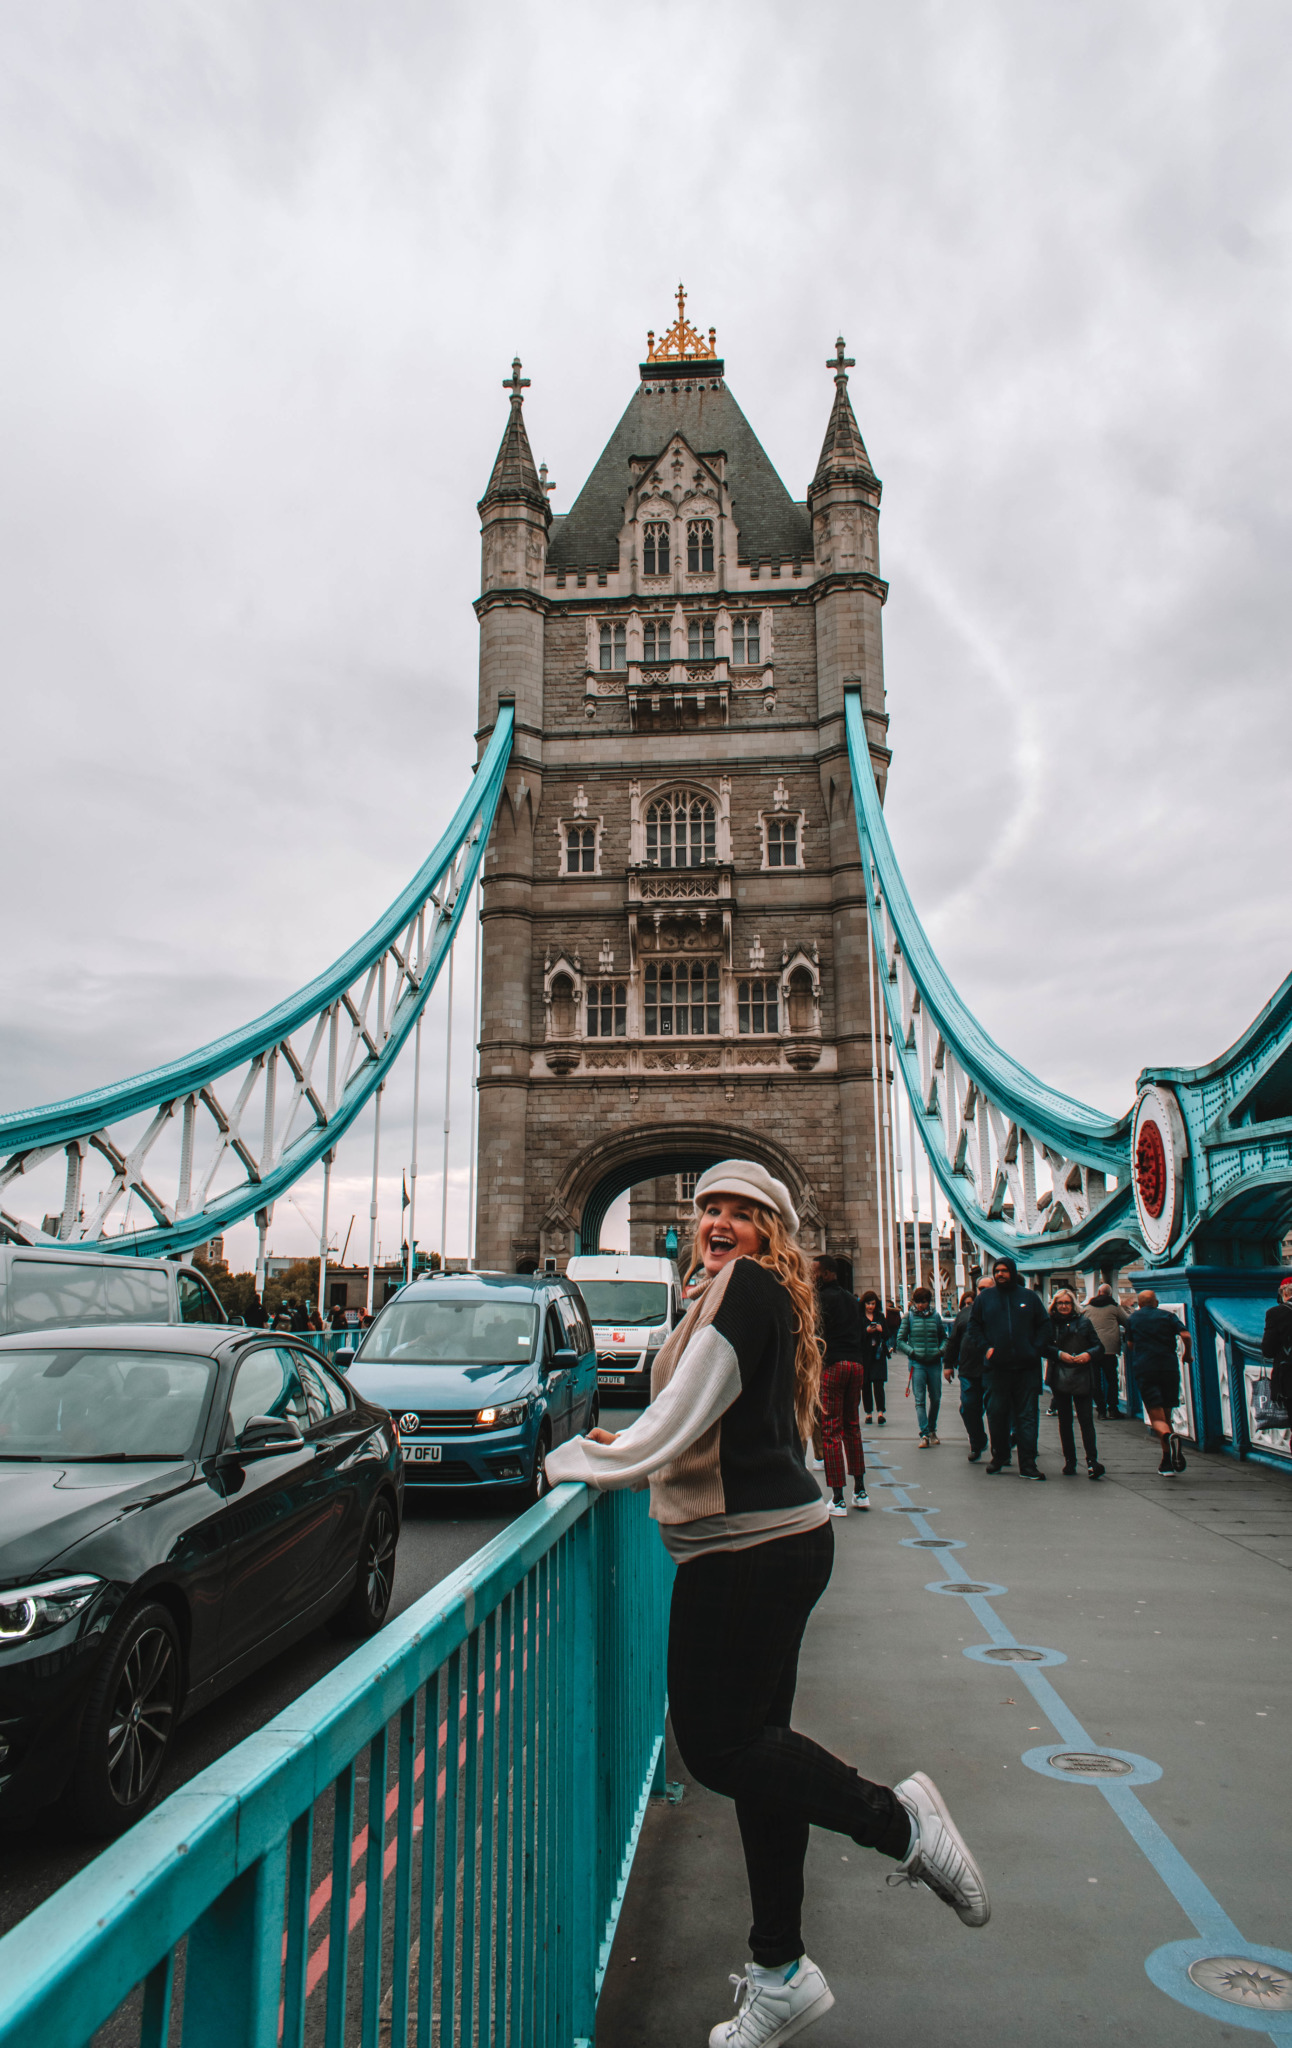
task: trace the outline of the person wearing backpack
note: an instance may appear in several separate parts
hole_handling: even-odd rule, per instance
[[[907,1356],[910,1366],[909,1392],[914,1391],[919,1432],[919,1448],[927,1448],[939,1444],[936,1427],[940,1408],[942,1357],[947,1337],[946,1327],[933,1309],[931,1290],[922,1286],[913,1290],[910,1309],[901,1320],[895,1339],[895,1349]]]
[[[1063,1476],[1075,1476],[1077,1470],[1073,1422],[1075,1408],[1090,1480],[1099,1480],[1106,1470],[1098,1460],[1093,1408],[1096,1389],[1100,1387],[1103,1352],[1096,1332],[1088,1317],[1078,1311],[1073,1293],[1063,1288],[1051,1300],[1052,1343],[1051,1362],[1047,1372],[1057,1409],[1060,1438],[1064,1457]]]

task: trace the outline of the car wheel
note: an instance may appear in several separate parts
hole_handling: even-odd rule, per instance
[[[128,1616],[119,1628],[90,1691],[83,1719],[68,1795],[74,1817],[91,1833],[112,1835],[130,1825],[149,1807],[158,1787],[177,1720],[182,1691],[180,1636],[170,1612],[159,1603],[149,1603]]]
[[[551,1442],[545,1425],[540,1432],[535,1451],[534,1463],[530,1478],[521,1495],[522,1505],[529,1508],[551,1491],[551,1484],[547,1476],[546,1461]]]
[[[361,1547],[354,1585],[344,1604],[332,1618],[329,1627],[338,1635],[360,1638],[374,1634],[385,1624],[392,1597],[398,1533],[394,1509],[387,1495],[381,1494],[370,1513]]]

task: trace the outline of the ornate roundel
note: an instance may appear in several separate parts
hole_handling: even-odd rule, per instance
[[[1167,1252],[1179,1228],[1182,1207],[1183,1167],[1186,1150],[1183,1122],[1173,1091],[1152,1083],[1142,1089],[1135,1109],[1131,1143],[1133,1187],[1139,1223],[1148,1254],[1159,1257]]]

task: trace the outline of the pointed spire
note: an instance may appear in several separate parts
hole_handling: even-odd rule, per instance
[[[503,380],[503,387],[511,393],[511,409],[488,485],[479,509],[501,499],[521,499],[540,508],[549,524],[551,516],[548,495],[541,483],[534,461],[523,418],[523,392],[531,383],[521,375],[521,363],[518,356],[513,361],[511,378]]]
[[[835,357],[827,360],[826,367],[835,372],[836,394],[812,487],[819,488],[829,481],[844,481],[860,472],[868,478],[873,478],[873,471],[848,394],[848,370],[855,366],[855,359],[846,357],[844,338],[837,338]]]

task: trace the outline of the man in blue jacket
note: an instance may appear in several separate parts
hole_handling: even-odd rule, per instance
[[[993,1477],[1008,1463],[1011,1425],[1018,1450],[1020,1476],[1043,1481],[1046,1476],[1037,1466],[1043,1355],[1053,1344],[1050,1320],[1039,1296],[1023,1285],[1013,1259],[1001,1257],[994,1263],[992,1288],[978,1292],[968,1326],[972,1350],[982,1357],[991,1382],[986,1407],[992,1455],[985,1469]]]

